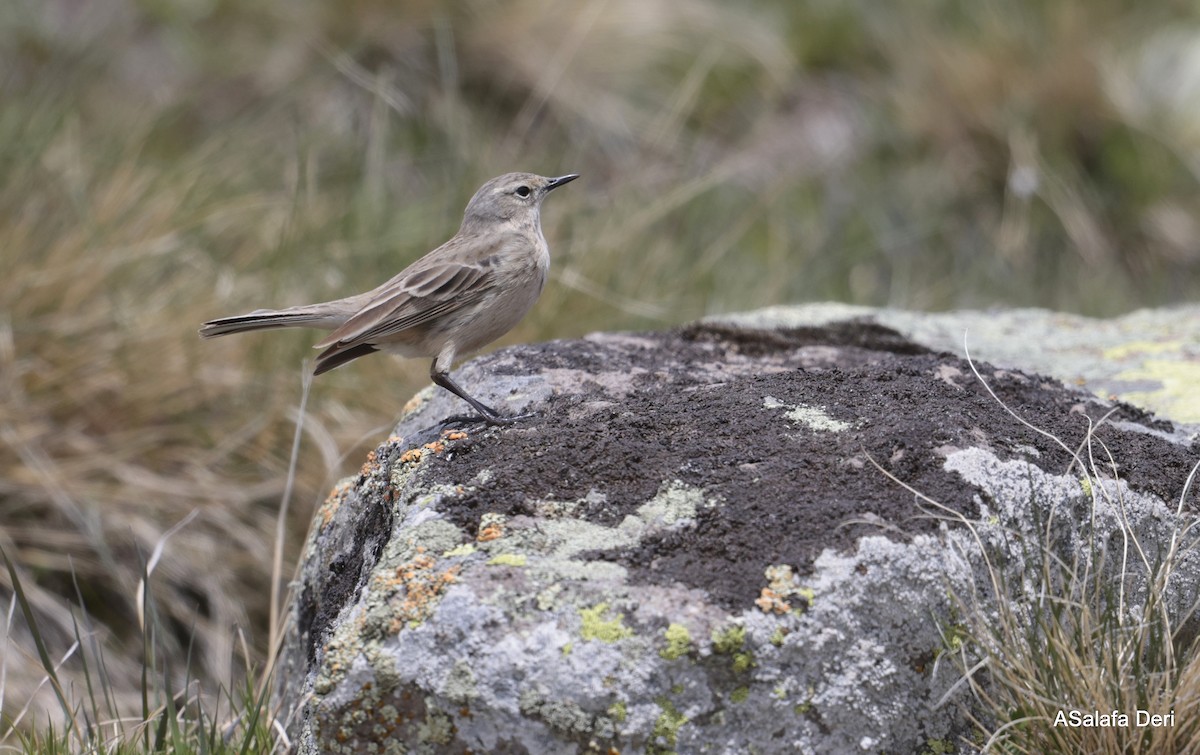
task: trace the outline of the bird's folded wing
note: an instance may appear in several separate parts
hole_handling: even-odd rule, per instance
[[[476,302],[489,288],[493,274],[489,267],[469,263],[443,262],[435,265],[409,271],[382,287],[367,305],[324,339],[315,344],[314,348],[325,348],[336,344],[343,345],[371,342],[425,323]]]

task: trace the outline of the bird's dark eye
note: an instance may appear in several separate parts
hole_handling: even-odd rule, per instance
[[[529,186],[521,185],[514,191],[518,196],[524,198],[529,197],[532,192]]]

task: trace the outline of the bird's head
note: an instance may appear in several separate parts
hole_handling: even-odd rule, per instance
[[[579,174],[569,174],[554,178],[546,177],[530,173],[510,173],[489,180],[478,190],[467,205],[464,218],[464,227],[473,223],[526,217],[537,221],[541,202],[550,191],[578,178]]]

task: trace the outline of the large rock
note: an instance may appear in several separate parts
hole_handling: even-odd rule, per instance
[[[953,621],[949,597],[981,579],[980,546],[1007,549],[1009,569],[1025,569],[1021,537],[1036,538],[1050,510],[1070,523],[1057,544],[1068,552],[1129,527],[1152,551],[1196,511],[1196,500],[1175,512],[1196,448],[1187,429],[1042,376],[976,363],[985,385],[959,357],[935,351],[876,321],[898,313],[856,311],[842,321],[810,309],[709,322],[662,334],[604,335],[507,349],[468,363],[455,378],[504,412],[535,411],[537,416],[511,427],[445,432],[438,422],[464,408],[444,391],[426,389],[356,477],[341,482],[316,514],[296,588],[280,686],[302,752],[556,753],[571,752],[914,752],[967,735],[971,700],[958,690],[942,700],[958,678],[952,664],[936,662]],[[1070,454],[1089,433],[1119,462],[1120,478],[1085,484]],[[1182,562],[1172,606],[1188,605],[1200,580],[1200,558]],[[1052,343],[1019,334],[1032,363]],[[1144,594],[1145,575],[1127,568],[1131,595]],[[916,489],[945,508],[925,504],[902,485]]]

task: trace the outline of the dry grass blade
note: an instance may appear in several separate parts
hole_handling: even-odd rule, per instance
[[[948,657],[955,659],[963,675],[942,700],[942,705],[967,686],[984,715],[975,722],[984,736],[982,751],[1143,753],[1200,751],[1200,675],[1200,650],[1193,630],[1200,601],[1171,608],[1172,594],[1193,589],[1174,580],[1183,553],[1194,553],[1200,545],[1190,533],[1196,518],[1180,516],[1177,525],[1152,544],[1137,537],[1148,521],[1141,501],[1135,521],[1129,491],[1116,474],[1118,463],[1095,434],[1102,422],[1089,424],[1081,448],[1086,449],[1086,465],[1076,453],[1070,468],[1078,470],[1088,497],[1091,520],[1070,524],[1082,528],[1082,550],[1064,554],[1053,529],[1047,526],[1055,509],[1051,501],[1032,501],[1035,517],[1041,505],[1050,510],[1043,521],[1012,528],[1000,522],[975,523],[904,484],[873,461],[879,470],[969,533],[970,553],[960,553],[959,562],[979,565],[984,590],[973,581],[968,592],[950,591],[961,624],[947,639]],[[1127,714],[1110,725],[1064,726],[1064,715]],[[1187,476],[1175,514],[1181,515],[1200,466],[1198,461]],[[1136,715],[1168,715],[1171,725],[1152,727],[1136,724]],[[1112,533],[1101,538],[1100,510],[1112,518]],[[1005,555],[998,543],[1022,544],[1022,556]],[[972,371],[994,399],[1004,405],[971,362]],[[1111,559],[1105,548],[1115,535],[1120,549]],[[1052,437],[1005,406],[1009,412],[1031,429]],[[1102,468],[1094,457],[1097,444],[1106,457]],[[1052,438],[1062,449],[1071,451],[1059,438]]]
[[[26,596],[16,568],[10,559],[6,550],[0,548],[0,558],[3,558],[11,583],[15,600],[20,607],[25,621],[31,630],[38,656],[50,684],[61,706],[65,718],[73,727],[75,719],[58,675],[58,664],[53,663],[41,634],[37,627],[37,620]],[[73,645],[68,652],[68,656],[73,653],[77,646]]]
[[[280,506],[275,533],[272,562],[269,624],[270,632],[269,646],[271,654],[268,660],[268,671],[274,666],[275,654],[282,639],[283,623],[281,618],[284,607],[281,602],[280,595],[284,566],[284,550],[289,510],[302,438],[308,398],[312,381],[312,374],[306,361],[302,374],[302,396],[297,414],[286,483]]]

